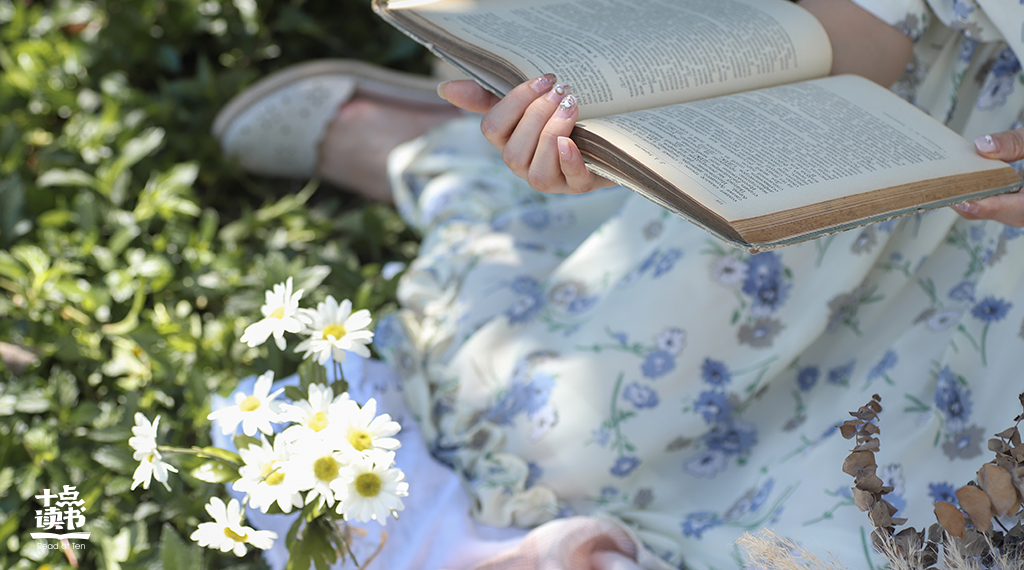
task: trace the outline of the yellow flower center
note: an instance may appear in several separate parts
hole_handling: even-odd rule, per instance
[[[372,437],[364,431],[358,430],[350,430],[348,437],[348,440],[353,447],[358,451],[363,451],[372,447]]]
[[[251,412],[259,408],[261,404],[260,399],[254,396],[249,396],[242,401],[239,405],[240,410],[244,412]]]
[[[369,498],[377,496],[380,492],[381,488],[381,480],[379,476],[373,473],[363,473],[356,478],[355,483],[356,490],[361,496]]]
[[[309,427],[316,432],[318,432],[322,430],[328,426],[329,422],[327,414],[321,411],[314,414],[313,418],[309,421],[308,426]]]
[[[322,339],[328,339],[328,337],[333,336],[337,341],[344,337],[347,332],[344,326],[337,324],[331,324],[324,328],[322,335]]]
[[[330,456],[325,456],[317,459],[314,463],[314,474],[319,480],[327,482],[333,481],[338,475],[340,469],[340,465],[337,460]]]
[[[225,526],[224,532],[225,536],[237,542],[246,542],[248,537],[247,534],[240,535],[229,528]]]
[[[284,317],[285,311],[283,307],[279,307],[273,311],[267,318],[272,318],[281,319]]]
[[[265,482],[269,485],[277,485],[283,482],[285,475],[276,465],[279,461],[272,461],[265,466],[262,473],[262,476]]]

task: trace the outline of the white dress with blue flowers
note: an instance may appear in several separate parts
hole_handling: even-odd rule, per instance
[[[1024,388],[1024,239],[1020,230],[993,222],[967,221],[945,208],[757,255],[743,254],[627,190],[614,188],[579,196],[545,195],[532,190],[505,168],[496,152],[480,137],[478,121],[466,117],[394,152],[391,167],[402,214],[424,233],[422,251],[399,287],[402,310],[379,324],[375,344],[404,379],[406,398],[434,454],[462,475],[476,502],[475,517],[486,524],[532,526],[567,514],[611,516],[669,567],[728,568],[740,564],[735,538],[765,525],[819,553],[832,552],[852,568],[878,563],[866,541],[872,527],[850,498],[851,478],[840,471],[850,446],[834,428],[875,393],[882,395],[880,474],[894,490],[888,497],[917,528],[932,523],[932,501],[949,499],[990,458],[985,442],[1021,411],[1016,397]],[[917,40],[914,61],[894,89],[969,138],[1014,127],[1024,106],[1024,80],[1018,60],[1024,5],[1005,0],[858,0],[863,6]]]

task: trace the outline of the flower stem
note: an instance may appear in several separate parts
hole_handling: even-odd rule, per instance
[[[159,445],[156,449],[162,453],[171,453],[192,455],[206,459],[210,459],[222,462],[223,463],[236,469],[241,466],[235,462],[213,454],[208,453],[197,447],[187,448]]]

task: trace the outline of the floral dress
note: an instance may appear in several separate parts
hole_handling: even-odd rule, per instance
[[[400,210],[424,235],[420,256],[402,278],[399,311],[378,324],[375,345],[403,379],[405,395],[433,454],[460,474],[474,500],[474,516],[486,525],[530,527],[570,515],[610,517],[641,545],[640,562],[647,568],[731,568],[742,562],[734,541],[745,532],[767,526],[820,554],[832,553],[851,567],[870,567],[879,561],[869,545],[870,524],[851,499],[852,479],[840,469],[851,447],[835,428],[875,393],[881,395],[879,474],[894,490],[886,497],[917,527],[930,525],[934,500],[957,501],[952,491],[971,480],[989,456],[986,440],[1012,424],[1024,382],[1024,240],[1021,230],[993,222],[964,220],[949,209],[935,210],[756,255],[734,249],[619,186],[576,197],[535,192],[510,172],[480,135],[478,119],[464,117],[394,151],[390,169]],[[914,58],[894,90],[969,138],[1014,127],[1024,106],[1024,78],[1019,61],[1024,5],[1004,0],[861,0],[860,4],[917,41]]]

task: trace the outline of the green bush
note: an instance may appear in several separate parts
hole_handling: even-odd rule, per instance
[[[223,488],[186,474],[172,475],[170,493],[158,485],[130,492],[135,463],[126,444],[136,411],[161,418],[161,436],[166,444],[184,447],[209,444],[209,395],[229,392],[239,378],[272,369],[282,375],[295,370],[299,360],[272,347],[249,348],[237,341],[244,327],[256,317],[266,288],[293,275],[297,286],[346,299],[378,316],[392,309],[395,283],[379,276],[387,261],[409,261],[416,252],[416,240],[391,208],[363,203],[328,187],[250,177],[223,159],[208,130],[215,114],[227,99],[263,75],[292,63],[318,57],[353,57],[415,72],[428,69],[425,52],[372,15],[368,0],[317,1],[209,0],[52,1],[0,0],[0,291],[0,541],[0,568],[173,568],[199,560],[208,567],[263,567],[254,552],[241,559],[200,550],[187,537],[206,518],[204,503]],[[92,537],[73,557],[43,548],[28,535],[37,530],[35,494],[73,484],[85,501],[86,529]]]

